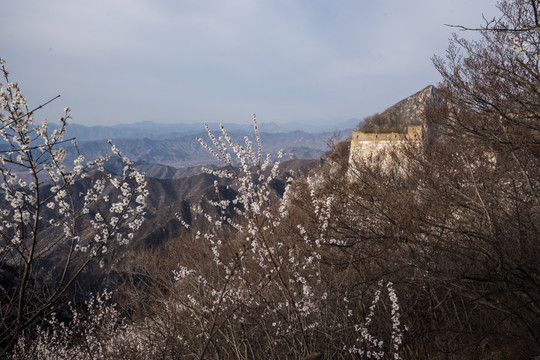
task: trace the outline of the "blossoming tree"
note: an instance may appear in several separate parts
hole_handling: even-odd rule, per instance
[[[34,119],[36,111],[51,101],[34,109],[29,108],[26,100],[22,94],[17,83],[11,82],[3,60],[0,65],[5,83],[0,85],[0,207],[0,349],[4,351],[11,345],[15,337],[34,322],[55,309],[62,297],[81,273],[91,262],[108,254],[116,247],[127,243],[141,224],[147,194],[145,176],[134,169],[130,160],[122,156],[119,150],[109,141],[113,155],[121,158],[124,166],[121,175],[110,174],[104,168],[104,162],[109,159],[109,155],[87,162],[79,152],[75,139],[65,139],[68,122],[71,118],[70,109],[66,107],[60,121],[60,126],[53,129],[46,120],[37,124]],[[68,150],[77,153],[73,164],[67,161]]]
[[[300,212],[294,205],[294,198],[302,195],[291,188],[293,177],[286,176],[284,193],[279,201],[273,201],[272,182],[279,177],[281,152],[273,162],[271,155],[264,156],[256,119],[254,115],[255,145],[247,136],[242,143],[236,143],[222,125],[220,135],[216,135],[206,126],[210,142],[199,139],[202,146],[226,166],[222,169],[206,171],[222,181],[215,180],[216,200],[209,200],[215,209],[215,215],[204,214],[211,229],[205,232],[194,230],[194,241],[206,243],[209,249],[207,266],[194,269],[181,265],[173,271],[176,307],[174,311],[181,311],[184,327],[191,329],[192,339],[185,339],[185,352],[195,354],[201,360],[211,353],[218,356],[243,358],[242,348],[250,348],[253,354],[266,354],[270,358],[281,358],[286,356],[314,358],[318,357],[357,356],[381,359],[391,354],[398,360],[404,328],[399,322],[399,309],[397,297],[392,283],[386,282],[391,308],[392,329],[388,334],[388,345],[368,330],[385,284],[380,281],[366,318],[358,311],[358,305],[351,303],[341,291],[336,294],[326,273],[333,273],[323,258],[333,251],[337,242],[330,227],[335,220],[332,213],[333,195],[321,191],[321,174],[314,174],[306,178],[306,213],[310,220],[290,216]],[[237,195],[231,199],[221,197],[220,184],[230,181]],[[180,221],[189,228],[188,224],[180,217]]]

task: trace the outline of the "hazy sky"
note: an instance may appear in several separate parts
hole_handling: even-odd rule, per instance
[[[433,54],[444,54],[453,30],[443,24],[481,25],[483,13],[487,18],[497,14],[493,0],[188,0],[0,0],[0,58],[4,58],[12,80],[19,83],[30,104],[36,106],[58,94],[63,95],[40,114],[52,120],[61,115],[62,107],[71,106],[74,122],[88,125],[126,123],[150,120],[157,122],[249,122],[254,111],[262,122],[312,121],[317,122],[343,120],[353,117],[361,118],[383,110],[399,100],[441,79],[430,62]]]

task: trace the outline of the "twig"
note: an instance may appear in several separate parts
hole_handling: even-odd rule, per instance
[[[32,110],[22,115],[16,119],[14,120],[16,121],[20,120],[20,119],[25,117],[42,108],[47,105],[61,96],[62,95],[57,95],[51,99],[35,108]]]

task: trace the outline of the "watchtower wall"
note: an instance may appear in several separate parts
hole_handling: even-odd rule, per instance
[[[391,146],[407,141],[421,141],[423,136],[423,130],[422,126],[409,126],[406,133],[398,133],[394,132],[388,133],[367,133],[360,131],[353,131],[352,133],[350,150],[349,165],[353,164],[355,159],[372,155],[374,153]]]

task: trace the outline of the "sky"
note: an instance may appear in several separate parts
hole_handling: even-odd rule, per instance
[[[37,106],[57,95],[62,95],[36,116],[53,120],[62,115],[63,106],[71,107],[74,123],[86,125],[107,125],[145,121],[164,123],[230,122],[249,123],[254,112],[260,122],[301,122],[319,124],[369,116],[424,88],[441,80],[431,61],[433,54],[444,55],[453,32],[457,31],[444,24],[456,24],[476,27],[483,23],[482,15],[489,18],[497,14],[494,0],[79,0],[0,0],[0,58],[4,59],[12,81],[18,83],[31,106]],[[461,37],[473,37],[474,33],[460,33]]]

